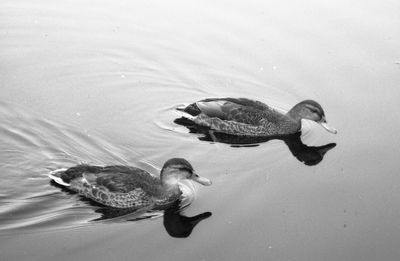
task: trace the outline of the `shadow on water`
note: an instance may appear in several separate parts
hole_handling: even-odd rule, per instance
[[[240,136],[218,132],[210,129],[210,128],[197,125],[191,120],[182,117],[174,120],[174,123],[188,128],[190,133],[201,134],[198,139],[203,141],[224,143],[229,144],[233,147],[253,147],[257,146],[261,143],[267,142],[275,139],[282,140],[288,147],[293,156],[301,162],[309,166],[315,165],[321,162],[327,152],[336,146],[336,143],[331,143],[321,146],[306,146],[301,140],[301,132],[289,135],[281,136]]]
[[[201,221],[211,216],[212,212],[206,212],[190,217],[182,215],[181,213],[186,206],[182,207],[181,201],[176,201],[162,208],[150,209],[151,208],[131,209],[122,209],[107,207],[84,197],[80,197],[80,200],[86,202],[90,205],[97,208],[94,212],[101,214],[101,216],[89,222],[113,222],[111,223],[119,222],[136,221],[163,216],[163,224],[167,232],[171,237],[182,238],[189,237],[196,225]],[[77,194],[77,193],[69,190],[53,181],[50,181],[50,184],[61,189],[62,191],[71,195]]]
[[[163,223],[166,230],[170,236],[180,238],[188,237],[191,233],[194,227],[201,221],[211,216],[213,214],[210,212],[204,212],[200,214],[190,217],[185,216],[180,214],[181,210],[179,202],[175,202],[174,205],[164,210],[164,216]]]

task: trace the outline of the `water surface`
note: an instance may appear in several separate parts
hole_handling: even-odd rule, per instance
[[[21,1],[1,1],[0,8],[0,155],[1,159],[0,208],[0,259],[9,260],[348,260],[398,260],[400,233],[400,185],[398,155],[400,126],[398,113],[400,72],[400,4],[396,1],[310,1],[303,3],[296,1],[190,1],[120,1],[116,3],[107,1]],[[127,222],[89,222],[100,217],[96,206],[49,184],[48,171],[81,163],[100,164],[129,164],[157,174],[163,163],[171,157],[184,157],[190,161],[198,173],[213,180],[212,187],[197,187],[195,201],[178,215]],[[300,141],[309,148],[336,143],[317,164],[306,164],[296,156],[284,140],[270,140],[251,147],[199,139],[198,135],[175,123],[175,107],[205,98],[226,96],[258,99],[281,110],[288,110],[300,100],[314,99],[323,106],[329,123],[340,131],[332,136],[316,124],[304,121]],[[185,218],[204,214],[203,218],[182,240],[165,228]]]

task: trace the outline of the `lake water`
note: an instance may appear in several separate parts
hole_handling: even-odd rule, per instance
[[[0,176],[0,260],[335,260],[400,260],[400,225],[399,120],[400,90],[400,1],[386,1],[188,1],[13,1],[3,0],[0,4]],[[157,213],[151,218],[133,221],[122,219],[94,220],[102,217],[98,207],[50,184],[47,174],[52,170],[81,163],[100,164],[126,164],[139,167],[157,175],[164,162],[173,156],[189,159],[197,172],[213,181],[210,187],[196,186],[195,200],[180,213]],[[272,140],[253,146],[232,146],[228,143],[208,140],[175,123],[175,107],[208,97],[245,97],[260,100],[279,109],[288,110],[300,100],[314,99],[324,107],[328,122],[339,131],[337,135],[329,134],[316,124],[304,120],[302,134],[294,141]],[[201,222],[190,228],[185,226],[187,218],[199,215]],[[323,157],[318,148],[331,144]]]

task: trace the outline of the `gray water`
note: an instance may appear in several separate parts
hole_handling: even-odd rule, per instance
[[[0,260],[335,260],[400,260],[400,218],[399,135],[400,131],[398,107],[400,99],[400,3],[396,1],[150,1],[4,1],[0,2],[0,170]],[[180,215],[189,217],[208,212],[213,214],[198,223],[185,238],[171,237],[162,216],[130,222],[124,220],[90,222],[100,217],[97,207],[50,184],[47,174],[52,170],[81,163],[100,164],[126,164],[142,168],[156,175],[164,162],[171,157],[184,157],[190,161],[198,173],[214,181],[211,187],[197,187],[194,201]],[[255,98],[281,110],[288,110],[300,100],[314,99],[323,106],[329,123],[340,131],[337,135],[330,134],[312,122],[304,121],[301,142],[309,148],[336,143],[318,163],[307,165],[296,157],[283,140],[271,140],[252,147],[235,147],[225,143],[199,140],[200,136],[175,123],[175,107],[208,97],[228,97]]]

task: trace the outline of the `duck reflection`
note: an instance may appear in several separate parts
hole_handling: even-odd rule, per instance
[[[204,212],[200,214],[190,217],[185,216],[180,214],[182,209],[179,207],[179,203],[175,203],[174,206],[164,210],[164,216],[163,223],[166,230],[170,236],[179,238],[183,238],[187,237],[191,234],[194,227],[201,221],[209,217],[213,214],[210,212]]]
[[[301,140],[301,131],[294,134],[279,136],[270,136],[266,137],[260,136],[240,136],[218,132],[211,130],[208,128],[194,124],[191,120],[182,117],[174,120],[175,123],[188,128],[190,133],[202,134],[198,138],[199,140],[211,142],[217,142],[229,144],[233,147],[248,147],[259,146],[259,143],[267,142],[274,139],[282,140],[288,147],[293,156],[300,161],[309,166],[315,165],[321,162],[327,152],[336,146],[336,143],[331,143],[321,146],[306,146]]]
[[[182,210],[183,210],[180,205],[180,201],[176,201],[162,210],[158,209],[149,211],[149,209],[141,209],[137,210],[127,209],[120,209],[105,207],[101,207],[94,212],[100,213],[101,217],[92,221],[107,220],[111,219],[114,221],[118,220],[121,221],[136,221],[159,216],[163,213],[163,224],[167,232],[171,237],[182,238],[189,237],[192,231],[197,224],[201,221],[211,216],[213,214],[210,212],[206,212],[190,217],[185,216],[181,214]]]

